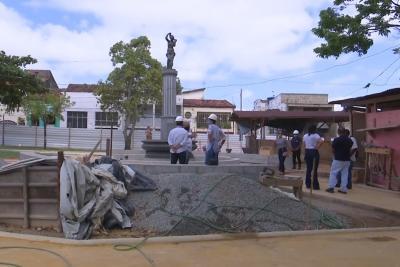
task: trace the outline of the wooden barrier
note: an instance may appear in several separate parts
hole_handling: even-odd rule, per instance
[[[259,182],[262,184],[266,186],[272,186],[276,187],[283,186],[288,186],[293,187],[293,193],[298,199],[302,199],[302,189],[303,181],[301,177],[299,176],[286,175],[282,177],[278,177],[261,172],[259,178]]]
[[[0,223],[22,226],[25,228],[41,226],[51,226],[58,227],[58,209],[57,166],[34,166],[28,167],[26,166],[19,169],[7,171],[0,174]]]

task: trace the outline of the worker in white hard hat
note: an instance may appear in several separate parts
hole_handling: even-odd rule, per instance
[[[297,163],[299,171],[301,168],[301,154],[302,140],[300,136],[299,137],[299,132],[298,130],[294,130],[293,132],[293,136],[291,140],[292,159],[293,161],[293,169],[296,169],[296,163]]]
[[[225,142],[225,135],[221,129],[216,124],[217,120],[217,116],[214,114],[210,114],[208,117],[208,140],[205,153],[205,164],[208,165],[218,165],[218,156],[221,149],[221,148]]]
[[[187,131],[183,128],[183,122],[184,120],[182,116],[177,116],[175,122],[176,120],[176,127],[169,132],[168,139],[168,143],[170,147],[170,152],[171,164],[176,164],[179,160],[179,164],[186,164],[186,146],[188,135]]]

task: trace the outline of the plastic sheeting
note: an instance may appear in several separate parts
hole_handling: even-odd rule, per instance
[[[100,164],[94,165],[90,168],[75,160],[69,159],[65,159],[60,171],[60,215],[64,234],[66,238],[73,239],[86,239],[90,238],[93,229],[118,227],[123,228],[128,228],[132,227],[131,218],[134,212],[134,207],[129,206],[125,201],[128,193],[126,187],[130,190],[156,190],[155,183],[150,179],[134,171],[127,166],[119,164],[118,161],[111,160],[111,163]]]

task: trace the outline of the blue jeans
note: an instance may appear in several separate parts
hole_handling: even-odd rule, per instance
[[[281,148],[278,150],[279,166],[279,171],[283,173],[285,172],[284,161],[285,163],[286,156],[285,156],[282,154],[288,150],[285,148]]]
[[[345,161],[333,160],[332,162],[330,174],[328,184],[328,188],[334,188],[337,183],[337,176],[340,171],[341,174],[341,179],[340,190],[346,192],[347,192],[348,173],[350,164],[350,161]]]
[[[350,164],[348,173],[348,177],[347,188],[350,189],[352,188],[352,175],[353,161],[350,161]],[[339,187],[341,183],[341,173],[340,171],[337,175],[337,182],[336,186]]]
[[[217,165],[219,164],[218,157],[218,153],[215,152],[211,146],[211,149],[207,150],[205,153],[205,164],[208,165]]]
[[[316,149],[307,149],[305,150],[305,154],[306,168],[307,166],[306,173],[306,187],[309,188],[311,187],[311,175],[313,171],[313,185],[312,185],[314,189],[318,189],[320,188],[318,178],[318,168],[320,156],[318,150]]]

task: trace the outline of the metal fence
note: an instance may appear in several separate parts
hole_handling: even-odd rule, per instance
[[[89,129],[67,128],[61,128],[47,127],[47,147],[53,148],[92,149],[101,137],[102,141],[99,147],[100,150],[105,150],[106,146],[106,139],[111,137],[111,129]],[[43,147],[44,139],[44,128],[35,126],[31,127],[27,126],[19,126],[5,125],[4,130],[0,126],[0,136],[2,145],[11,146],[36,147]],[[124,149],[124,140],[122,131],[114,129],[113,132],[113,149]],[[144,130],[135,130],[132,140],[133,147],[138,146],[144,138],[145,134]],[[154,138],[159,138],[159,133],[156,132],[152,134]]]
[[[102,138],[99,148],[101,150],[106,150],[106,139],[111,137],[111,129],[95,129],[73,128],[61,128],[47,127],[47,148],[91,149],[94,147],[100,138]],[[30,126],[5,125],[4,130],[0,124],[0,145],[11,146],[34,147],[43,147],[44,137],[44,128],[36,126],[28,127]],[[228,135],[224,149],[230,147],[234,153],[242,153],[242,145],[238,135]],[[145,130],[141,129],[135,129],[133,136],[131,149],[141,149],[142,144],[142,140],[145,140]],[[124,138],[121,130],[113,129],[113,149],[124,149]],[[196,138],[198,142],[199,148],[207,143],[207,133],[199,133]],[[153,139],[157,140],[160,139],[160,131],[153,131]]]

